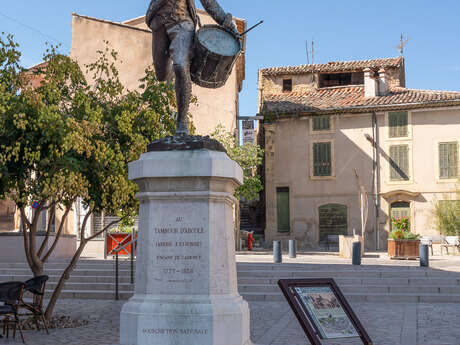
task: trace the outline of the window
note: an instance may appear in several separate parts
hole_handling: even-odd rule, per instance
[[[330,116],[326,116],[328,115],[324,116],[316,116],[312,118],[312,130],[315,131],[323,131],[330,130],[331,128],[331,120]]]
[[[289,187],[277,187],[277,226],[278,232],[290,232],[290,216],[289,193]]]
[[[327,204],[319,207],[319,226],[320,242],[327,241],[327,235],[346,235],[347,233],[348,210],[346,205],[334,204]]]
[[[439,144],[439,175],[440,179],[453,179],[458,177],[458,142],[443,142]]]
[[[331,146],[331,142],[317,142],[313,144],[313,176],[332,176],[332,163]]]
[[[394,145],[390,147],[390,180],[409,180],[409,145]]]
[[[389,137],[392,138],[403,137],[407,137],[408,135],[408,113],[406,112],[390,112],[388,116],[389,132]]]
[[[320,88],[327,87],[333,87],[351,85],[359,85],[364,84],[364,72],[355,72],[351,73],[326,73],[320,75],[320,81],[319,86]]]
[[[288,92],[292,91],[292,79],[283,79],[283,91]]]

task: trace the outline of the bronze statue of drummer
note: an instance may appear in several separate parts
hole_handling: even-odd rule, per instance
[[[174,70],[175,78],[175,87],[178,115],[177,113],[176,135],[188,135],[187,116],[191,99],[191,88],[190,65],[193,52],[193,44],[196,25],[200,22],[196,12],[194,0],[151,0],[146,16],[146,22],[153,32],[153,42],[152,46],[155,71],[158,81],[172,81]],[[215,0],[200,0],[204,8],[219,25],[236,36],[239,36],[231,14],[224,11]]]

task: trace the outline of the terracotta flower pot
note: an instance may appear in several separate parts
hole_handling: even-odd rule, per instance
[[[419,252],[420,240],[393,239],[388,239],[388,256],[392,259],[415,259],[419,258]]]

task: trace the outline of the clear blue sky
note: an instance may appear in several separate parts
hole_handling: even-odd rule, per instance
[[[397,46],[402,32],[410,39],[405,50],[407,86],[411,88],[450,90],[460,90],[460,0],[431,1],[427,0],[388,0],[383,2],[368,0],[324,0],[320,1],[298,0],[219,0],[220,5],[235,16],[246,19],[249,26],[262,19],[266,22],[248,35],[246,77],[241,97],[240,115],[251,115],[257,112],[257,69],[265,67],[302,64],[307,63],[305,41],[314,39],[316,48],[315,62],[322,63],[331,61],[363,59],[398,56]],[[26,67],[40,62],[46,41],[63,43],[62,53],[68,53],[71,45],[71,12],[114,21],[122,21],[143,15],[150,0],[44,0],[40,1],[24,0],[3,0],[3,5],[0,9],[0,32],[13,33],[23,52],[23,63]]]

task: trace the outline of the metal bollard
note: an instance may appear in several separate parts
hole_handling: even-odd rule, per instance
[[[424,244],[419,247],[420,261],[420,266],[423,267],[429,267],[429,249],[428,245]]]
[[[281,241],[273,241],[273,257],[274,263],[282,263],[282,256]]]
[[[289,257],[292,258],[296,258],[296,240],[294,239],[290,239],[289,242]]]
[[[361,242],[353,242],[352,253],[352,264],[355,265],[361,265]]]

